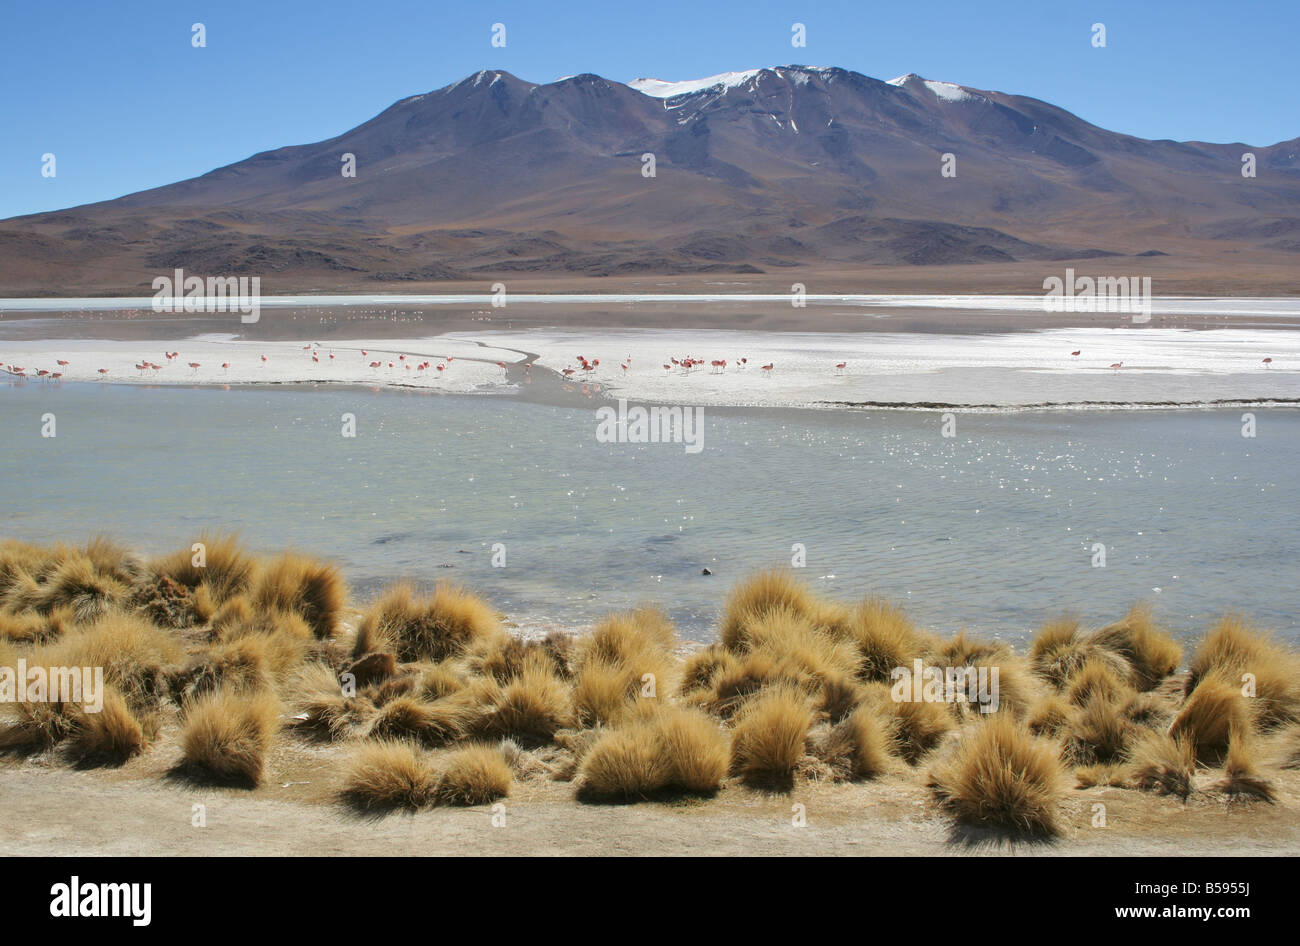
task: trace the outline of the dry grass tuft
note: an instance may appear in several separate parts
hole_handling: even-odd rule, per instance
[[[733,736],[732,769],[747,782],[764,786],[787,787],[792,783],[794,772],[804,754],[809,730],[813,723],[813,715],[805,694],[796,688],[783,685],[765,689],[746,702],[737,715]]]
[[[1177,669],[1182,657],[1182,650],[1165,629],[1156,624],[1148,607],[1140,605],[1135,607],[1121,620],[1103,628],[1091,636],[1088,642],[1095,647],[1113,652],[1123,658],[1132,669],[1131,681],[1141,691],[1151,690]]]
[[[1192,793],[1196,760],[1194,744],[1184,736],[1172,737],[1164,732],[1144,731],[1136,737],[1126,754],[1126,763],[1134,786],[1142,790],[1172,795],[1185,799]]]
[[[328,639],[334,637],[348,594],[345,581],[335,565],[291,552],[286,552],[266,564],[257,578],[251,596],[251,602],[255,609],[265,612],[290,612],[299,616],[306,622],[316,639]]]
[[[59,564],[40,589],[34,610],[45,615],[58,608],[70,608],[77,623],[87,623],[122,605],[129,596],[129,588],[114,578],[101,574],[90,559],[78,555]]]
[[[1225,779],[1215,787],[1221,791],[1237,799],[1257,800],[1272,803],[1276,801],[1277,793],[1273,784],[1259,775],[1254,755],[1253,735],[1249,728],[1235,723],[1230,736],[1228,749],[1224,763]]]
[[[168,578],[193,591],[202,584],[206,584],[213,603],[219,606],[232,596],[250,591],[255,571],[255,561],[247,552],[237,536],[208,534],[204,533],[188,548],[181,549],[150,563],[150,569],[154,574]],[[203,545],[201,550],[194,549],[194,545]]]
[[[1010,716],[996,713],[979,724],[974,734],[957,745],[953,755],[935,768],[931,783],[942,805],[962,824],[999,829],[1033,837],[1051,837],[1060,833],[1059,807],[1065,795],[1065,774],[1050,744],[1033,736]]]
[[[874,707],[861,706],[833,727],[827,739],[824,758],[834,771],[846,778],[853,780],[874,778],[888,771],[894,763],[890,753],[891,743],[888,724]]]
[[[437,585],[432,595],[418,595],[410,584],[399,584],[388,589],[366,610],[358,627],[354,657],[373,651],[393,651],[401,662],[427,660],[436,662],[466,655],[473,647],[481,647],[500,638],[503,632],[495,610],[481,597],[458,585]]]
[[[1066,690],[1069,701],[1076,706],[1082,706],[1092,701],[1119,702],[1129,699],[1134,694],[1130,686],[1117,674],[1111,665],[1103,661],[1089,658],[1070,679]]]
[[[143,751],[148,741],[146,727],[134,714],[123,696],[115,689],[106,686],[99,712],[88,712],[83,709],[75,714],[75,731],[72,741],[72,752],[83,765],[121,765],[133,756]]]
[[[1133,724],[1121,711],[1121,705],[1098,694],[1093,696],[1080,708],[1076,710],[1065,732],[1064,755],[1076,765],[1107,764],[1120,762],[1136,730]]]
[[[915,765],[939,743],[956,725],[953,715],[947,704],[921,701],[896,701],[886,697],[877,704],[885,715],[888,725],[888,732],[892,749],[910,765]]]
[[[784,610],[805,616],[818,612],[818,602],[810,590],[789,569],[773,569],[756,573],[732,588],[727,596],[720,625],[721,644],[730,651],[737,652],[747,649],[749,623],[775,610]]]
[[[1172,737],[1185,737],[1193,745],[1197,761],[1207,765],[1218,765],[1228,752],[1231,734],[1236,728],[1249,729],[1252,724],[1251,708],[1242,695],[1239,687],[1224,670],[1215,670],[1202,677],[1171,725],[1169,732]]]
[[[264,691],[242,693],[221,689],[201,696],[183,707],[184,719],[181,737],[182,758],[178,771],[201,780],[255,788],[262,780],[265,758],[279,724],[280,706],[273,694]]]
[[[727,741],[715,721],[698,711],[677,707],[661,707],[653,710],[620,728],[599,735],[584,755],[581,766],[582,782],[581,795],[587,799],[624,801],[650,797],[665,790],[709,795],[717,790],[728,770],[730,755]]]
[[[451,752],[444,761],[435,791],[435,797],[439,803],[454,805],[477,805],[490,803],[509,794],[512,781],[511,769],[500,747],[487,745],[473,745]]]
[[[1256,722],[1261,728],[1269,729],[1300,720],[1300,655],[1254,627],[1239,616],[1229,615],[1219,620],[1201,642],[1191,662],[1186,690],[1191,695],[1203,678],[1214,673],[1241,683],[1247,673],[1253,677],[1255,695],[1252,699]]]
[[[483,731],[491,736],[512,737],[529,746],[549,742],[557,731],[575,725],[575,714],[570,688],[554,674],[554,667],[549,658],[541,654],[536,654],[525,659],[522,668],[500,691],[492,703],[482,724]]]
[[[889,681],[891,672],[895,667],[910,666],[915,658],[924,656],[935,648],[936,640],[919,631],[899,608],[879,598],[869,598],[858,605],[852,612],[850,626],[850,638],[859,655],[858,676],[867,681]]]
[[[362,744],[349,762],[341,796],[354,807],[369,811],[399,809],[417,810],[429,804],[434,796],[437,779],[427,759],[410,743],[393,740],[383,740]]]

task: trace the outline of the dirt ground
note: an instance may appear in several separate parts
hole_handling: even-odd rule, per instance
[[[931,855],[1082,855],[1283,856],[1300,854],[1300,772],[1268,768],[1279,794],[1276,803],[1232,801],[1212,788],[1218,773],[1205,773],[1188,801],[1117,788],[1071,790],[1063,808],[1064,836],[1051,843],[1031,843],[958,830],[937,809],[923,783],[923,769],[863,783],[797,782],[790,793],[765,793],[729,783],[715,798],[604,805],[575,802],[573,784],[542,779],[517,780],[504,808],[504,826],[494,827],[492,806],[362,816],[338,802],[345,748],[311,745],[282,734],[263,785],[255,790],[197,787],[168,777],[176,752],[170,739],[119,769],[77,771],[48,756],[0,761],[0,848],[8,855],[189,855],[293,856],[404,855],[634,856]],[[1097,804],[1105,805],[1106,827],[1093,827]],[[195,804],[204,806],[205,827],[193,827]],[[797,805],[803,806],[806,825],[794,826]]]

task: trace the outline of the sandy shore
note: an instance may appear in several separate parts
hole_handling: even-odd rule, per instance
[[[928,792],[911,778],[887,777],[868,783],[800,783],[791,794],[762,794],[730,787],[712,800],[624,805],[574,803],[571,785],[522,781],[505,803],[506,826],[494,829],[490,805],[363,818],[330,800],[342,779],[329,761],[309,761],[301,749],[281,747],[268,785],[255,791],[196,788],[180,783],[131,776],[151,764],[148,756],[116,771],[81,772],[27,763],[0,762],[0,844],[9,855],[293,856],[310,855],[726,856],[935,855],[954,853],[1096,856],[1294,856],[1300,848],[1300,773],[1284,773],[1276,805],[1231,803],[1218,794],[1193,795],[1188,802],[1113,788],[1073,790],[1064,805],[1065,835],[1053,843],[1008,842],[994,836],[958,835],[937,811]],[[1092,827],[1095,804],[1106,805],[1107,827]],[[206,828],[191,826],[195,803],[205,806]],[[793,827],[793,805],[805,806],[806,827]]]

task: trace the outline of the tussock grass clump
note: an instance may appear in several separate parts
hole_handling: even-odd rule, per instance
[[[432,595],[420,596],[411,585],[403,583],[387,589],[365,612],[358,627],[354,655],[359,656],[372,651],[391,651],[403,662],[426,660],[435,662],[465,655],[472,648],[501,638],[503,632],[495,610],[481,597],[458,585],[437,584]]]
[[[78,555],[61,562],[41,587],[33,609],[45,615],[58,608],[70,608],[77,623],[86,623],[121,605],[129,597],[129,588],[124,584],[97,571],[90,559]]]
[[[738,658],[717,644],[713,644],[687,657],[684,664],[679,690],[682,695],[705,692],[712,689],[717,676],[726,669],[733,669],[740,664]]]
[[[28,665],[71,667],[103,667],[106,681],[118,689],[134,708],[155,704],[165,691],[167,674],[184,658],[183,649],[172,635],[135,615],[114,612],[106,615],[90,626],[66,633],[58,639],[33,651],[28,657]]]
[[[896,667],[909,666],[915,658],[924,656],[935,647],[935,639],[917,629],[899,608],[883,599],[869,598],[858,605],[851,613],[850,638],[859,654],[858,676],[867,681],[889,681],[891,671]]]
[[[856,673],[859,662],[857,652],[851,644],[814,625],[808,618],[786,609],[775,609],[749,624],[748,636],[750,655],[766,655],[777,662],[783,662],[799,676],[810,680],[821,681],[837,676],[849,676]]]
[[[565,638],[558,635],[551,635],[545,640],[525,640],[510,634],[490,638],[475,646],[469,660],[470,670],[489,677],[503,685],[518,677],[524,670],[526,665],[541,663],[552,676],[563,677],[569,675],[567,656]]]
[[[611,730],[598,737],[583,758],[580,769],[583,793],[593,798],[625,800],[648,797],[663,789],[668,779],[668,762],[644,725],[633,726]]]
[[[1126,752],[1126,762],[1134,786],[1142,790],[1186,798],[1193,792],[1193,779],[1196,761],[1194,744],[1184,736],[1172,737],[1164,732],[1146,731],[1139,734]]]
[[[1035,735],[1047,737],[1056,737],[1065,731],[1069,724],[1074,710],[1070,703],[1057,694],[1044,696],[1031,710],[1026,721],[1028,729]]]
[[[1140,605],[1135,607],[1121,620],[1103,628],[1091,636],[1088,642],[1094,646],[1117,654],[1127,662],[1132,671],[1131,682],[1141,691],[1150,690],[1177,669],[1182,657],[1182,649],[1166,630],[1156,624],[1148,607]]]
[[[473,745],[452,752],[444,760],[435,790],[435,798],[440,804],[457,805],[477,805],[490,803],[509,794],[512,781],[511,769],[499,747],[487,745]]]
[[[575,725],[575,714],[570,688],[554,674],[552,662],[544,656],[539,655],[527,658],[520,672],[503,687],[493,700],[480,727],[490,735],[512,737],[527,744],[549,743],[556,731]]]
[[[1135,732],[1134,724],[1122,713],[1120,704],[1096,694],[1076,711],[1065,732],[1064,754],[1077,765],[1120,763]]]
[[[934,662],[943,666],[984,665],[996,663],[1011,656],[1011,648],[1006,643],[982,641],[968,637],[964,628],[952,638],[938,647],[934,654]]]
[[[1050,744],[1033,736],[1010,716],[995,713],[979,724],[974,734],[958,744],[951,757],[939,764],[932,773],[931,784],[940,802],[960,823],[997,829],[1035,837],[1051,837],[1060,833],[1059,808],[1065,794],[1065,774]]]
[[[746,702],[737,715],[733,736],[732,769],[747,782],[763,785],[786,786],[792,782],[794,772],[804,754],[809,730],[813,723],[812,711],[803,692],[790,686],[776,686],[762,691]]]
[[[39,752],[57,745],[73,732],[75,725],[75,711],[72,704],[56,702],[20,702],[0,704],[0,751],[24,754]]]
[[[179,549],[150,563],[148,568],[156,575],[165,577],[193,591],[203,584],[207,585],[213,602],[219,606],[232,596],[249,591],[254,578],[256,562],[247,552],[237,536],[204,533],[188,548]],[[202,549],[195,549],[194,545],[201,545]]]
[[[282,611],[296,613],[307,623],[316,639],[328,639],[335,635],[341,613],[347,601],[347,585],[335,565],[287,551],[266,564],[257,579],[251,595],[251,602],[255,608],[268,612]]]
[[[413,739],[429,746],[441,746],[461,739],[472,731],[483,712],[470,700],[457,695],[429,703],[411,696],[396,697],[383,704],[373,719],[368,735],[379,738]]]
[[[16,614],[0,610],[0,640],[8,641],[17,644],[37,644],[45,642],[57,636],[57,633],[46,617],[33,612],[25,612]]]
[[[1230,796],[1273,803],[1276,799],[1276,790],[1272,783],[1260,776],[1256,764],[1252,731],[1236,722],[1232,727],[1224,765],[1225,779],[1216,787]]]
[[[255,788],[262,780],[266,755],[279,724],[280,706],[274,695],[265,691],[242,693],[221,689],[203,695],[183,707],[184,720],[181,736],[182,759],[179,772],[201,780]]]
[[[1218,765],[1229,750],[1230,736],[1235,729],[1249,729],[1252,724],[1251,708],[1230,676],[1222,670],[1216,670],[1201,679],[1170,726],[1170,736],[1187,738],[1194,747],[1197,760],[1208,765]]]
[[[362,724],[374,707],[369,701],[362,698],[344,696],[341,682],[329,666],[319,661],[313,661],[300,667],[288,686],[289,700],[297,714],[306,718],[298,720],[298,725],[330,739],[341,739],[355,726]]]
[[[398,809],[418,810],[428,805],[434,797],[437,777],[427,759],[411,743],[395,740],[380,740],[362,744],[348,764],[342,794],[345,801],[358,808],[371,811]]]
[[[805,616],[817,613],[818,601],[811,591],[789,569],[773,569],[758,572],[732,588],[727,596],[720,625],[720,638],[723,646],[734,653],[747,649],[749,624],[776,610],[783,610]]]
[[[675,629],[662,612],[642,608],[635,611],[610,615],[596,625],[591,634],[577,643],[577,669],[574,681],[573,699],[580,721],[588,725],[613,724],[629,712],[636,701],[642,698],[659,699],[671,691],[675,669],[671,651],[676,639]]]
[[[1069,680],[1066,692],[1070,702],[1078,707],[1096,700],[1107,702],[1118,702],[1129,699],[1133,694],[1132,689],[1110,665],[1103,661],[1089,659],[1082,666]]]
[[[1031,642],[1028,655],[1031,665],[1035,671],[1058,688],[1062,688],[1072,674],[1080,669],[1088,657],[1088,650],[1081,637],[1079,620],[1067,616],[1050,621],[1042,626]]]
[[[661,750],[668,763],[667,787],[698,794],[707,794],[716,791],[727,773],[730,759],[730,748],[725,737],[714,720],[701,712],[677,707],[664,707],[650,722]]]
[[[106,687],[99,712],[87,712],[84,708],[76,713],[72,749],[74,755],[83,765],[121,765],[133,756],[143,751],[148,741],[146,727],[132,711],[126,700],[116,689]]]
[[[873,707],[861,706],[834,726],[827,738],[824,759],[842,777],[853,780],[876,778],[891,768],[890,737],[887,723]]]
[[[957,726],[948,704],[922,701],[896,701],[886,696],[876,702],[887,720],[889,738],[894,751],[910,765],[916,765],[922,758],[936,747],[944,737]]]
[[[581,795],[590,799],[623,801],[649,797],[664,791],[679,791],[697,794],[710,794],[717,790],[728,771],[730,753],[727,741],[715,721],[698,711],[677,707],[661,707],[624,726],[599,735],[583,756],[581,767],[582,782]]]
[[[1278,765],[1283,768],[1292,769],[1300,768],[1300,725],[1293,724],[1278,733],[1275,749]]]
[[[1205,676],[1216,673],[1225,680],[1234,679],[1240,688],[1244,674],[1252,674],[1256,693],[1253,699],[1256,723],[1263,728],[1268,729],[1300,720],[1300,655],[1284,646],[1237,615],[1228,615],[1218,621],[1201,642],[1191,661],[1186,691],[1191,695]]]

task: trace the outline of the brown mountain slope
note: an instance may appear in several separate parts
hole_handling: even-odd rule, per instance
[[[153,277],[183,266],[191,274],[260,274],[264,291],[479,285],[500,277],[533,282],[674,275],[690,280],[736,273],[751,281],[781,283],[834,271],[839,289],[853,289],[854,275],[917,272],[916,287],[933,284],[934,271],[961,265],[961,285],[990,286],[981,273],[1024,274],[1026,292],[1069,261],[1094,260],[1098,271],[1169,272],[1210,292],[1234,269],[1262,291],[1287,291],[1300,256],[1300,139],[1265,147],[1142,140],[1105,131],[1042,101],[906,76],[886,83],[848,70],[792,66],[730,74],[686,87],[646,80],[625,85],[587,74],[539,85],[487,70],[439,90],[402,100],[359,127],[328,141],[265,152],[197,178],[93,205],[0,221],[0,294],[15,295],[145,291]],[[1259,176],[1242,178],[1241,155],[1255,153]],[[955,156],[957,177],[940,176],[941,155]],[[343,154],[356,155],[356,177],[341,175]],[[656,176],[642,175],[645,153],[655,154]],[[1014,288],[1022,277],[997,276],[997,288]]]

